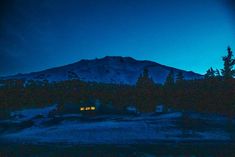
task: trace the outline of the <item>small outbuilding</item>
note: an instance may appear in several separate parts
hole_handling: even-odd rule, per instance
[[[164,111],[164,105],[162,104],[160,104],[156,106],[155,111],[157,113],[163,113]]]
[[[126,111],[129,113],[137,113],[137,109],[134,105],[130,105],[126,107]]]
[[[96,111],[100,108],[100,104],[99,100],[88,100],[90,101],[83,102],[81,103],[80,108],[80,112],[85,112],[83,113],[91,111]]]

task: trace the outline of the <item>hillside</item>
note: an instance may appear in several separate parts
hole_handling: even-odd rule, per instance
[[[184,76],[186,80],[193,79],[197,79],[202,78],[202,75],[195,73],[191,71],[186,71],[167,66],[155,62],[144,60],[136,60],[130,57],[107,56],[101,59],[85,60],[81,60],[77,62],[67,65],[59,67],[49,69],[41,71],[24,74],[20,74],[11,76],[2,77],[2,79],[9,79],[40,80],[57,81],[69,80],[70,79],[78,78],[84,81],[99,82],[105,83],[128,84],[135,84],[139,76],[143,71],[144,68],[147,68],[152,79],[157,83],[164,83],[165,80],[170,70],[173,70],[176,75],[180,71],[182,71]]]

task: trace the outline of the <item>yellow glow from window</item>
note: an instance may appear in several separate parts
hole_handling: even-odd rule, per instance
[[[94,106],[88,106],[86,107],[80,107],[80,111],[85,111],[96,110],[96,107]]]
[[[85,110],[90,110],[91,108],[90,107],[86,107]]]

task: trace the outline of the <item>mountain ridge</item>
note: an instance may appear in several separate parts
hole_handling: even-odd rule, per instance
[[[156,62],[145,60],[137,60],[131,57],[113,56],[105,56],[107,57],[92,59],[83,59],[79,61],[69,64],[57,67],[46,69],[41,71],[22,74],[18,74],[9,76],[1,77],[1,79],[12,79],[35,80],[48,80],[49,82],[56,81],[60,81],[78,78],[81,80],[89,82],[115,83],[118,84],[135,84],[139,76],[143,71],[144,67],[148,69],[150,75],[156,83],[164,83],[166,77],[171,69],[175,74],[182,70],[186,80],[195,79],[199,79],[204,76],[191,71],[187,71],[168,66],[160,64]]]

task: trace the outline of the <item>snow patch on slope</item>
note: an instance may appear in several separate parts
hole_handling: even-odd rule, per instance
[[[39,72],[37,72],[6,77],[2,79],[10,79],[15,78],[13,79],[38,80],[47,80],[51,82],[54,81],[60,81],[72,79],[71,76],[71,72],[75,76],[81,80],[86,81],[107,83],[128,84],[135,84],[140,74],[143,72],[144,68],[148,68],[150,76],[157,83],[164,83],[165,80],[168,74],[172,69],[176,75],[180,71],[182,71],[186,79],[198,79],[202,78],[202,75],[187,71],[185,71],[170,67],[166,66],[150,61],[138,61],[132,58],[128,57],[103,57],[105,58],[90,60],[82,60],[78,62],[64,66],[50,69]]]

